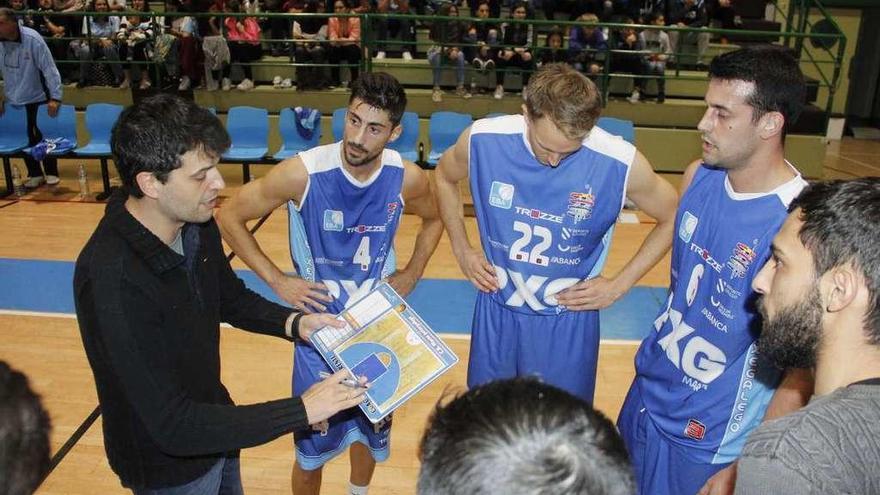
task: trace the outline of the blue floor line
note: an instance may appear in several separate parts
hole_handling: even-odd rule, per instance
[[[70,314],[75,312],[72,291],[74,262],[0,258],[0,309],[7,310]],[[447,333],[469,334],[473,309],[476,297],[476,290],[468,281],[444,279],[422,279],[407,300],[436,332]],[[601,312],[602,338],[618,340],[641,340],[653,327],[653,322],[666,299],[666,288],[635,287],[612,306]],[[272,300],[280,301],[265,283],[250,270],[237,270],[238,274],[251,289]]]

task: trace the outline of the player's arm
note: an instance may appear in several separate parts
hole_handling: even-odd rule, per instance
[[[411,292],[417,282],[421,277],[428,262],[436,248],[443,231],[443,226],[429,179],[425,171],[413,163],[405,161],[404,181],[402,192],[406,212],[415,214],[421,218],[422,223],[416,237],[413,253],[406,267],[398,271],[389,278],[389,282],[401,295],[405,296]]]
[[[481,251],[472,247],[465,228],[459,182],[468,178],[470,127],[459,136],[456,143],[441,156],[435,173],[438,203],[441,217],[450,238],[454,254],[461,269],[467,278],[482,292],[491,292],[498,289],[498,283],[492,266]]]
[[[807,369],[787,369],[768,406],[763,419],[765,422],[785,415],[798,410],[806,405],[813,393],[814,387],[814,378],[811,371]],[[730,495],[734,492],[738,466],[738,461],[710,477],[697,495]]]
[[[327,302],[331,300],[323,284],[308,282],[298,277],[286,275],[261,249],[254,236],[247,228],[247,222],[265,216],[291,199],[298,202],[301,198],[308,181],[308,174],[300,158],[295,157],[279,163],[264,177],[248,183],[218,211],[217,218],[223,237],[238,256],[286,302],[308,313],[314,310],[323,311],[325,307],[321,302]]]
[[[632,259],[613,278],[598,277],[583,281],[560,293],[557,297],[558,302],[571,310],[598,310],[609,306],[625,293],[662,258],[671,246],[678,196],[673,186],[656,174],[647,159],[637,151],[632,166],[626,194],[641,210],[656,220],[656,224],[650,232]]]

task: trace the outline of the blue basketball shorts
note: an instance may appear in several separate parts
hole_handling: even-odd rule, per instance
[[[295,431],[294,436],[297,464],[304,470],[315,470],[344,451],[355,442],[359,442],[367,447],[376,461],[381,462],[389,457],[391,416],[374,425],[369,421],[358,406],[340,412],[333,416],[323,425],[313,425],[312,429]],[[321,379],[320,372],[332,373],[331,369],[316,350],[307,344],[295,346],[292,387],[294,396],[300,396],[312,385]]]
[[[620,413],[617,425],[628,451],[633,467],[639,495],[695,495],[712,475],[727,467],[729,463],[718,464],[702,463],[687,454],[684,448],[669,441],[654,424],[641,398],[638,381],[633,382]]]
[[[592,404],[594,394],[599,344],[599,315],[597,311],[570,311],[555,315],[526,314],[514,311],[492,300],[490,295],[479,292],[477,298],[473,321],[467,385],[471,388],[493,380],[524,376],[535,376],[545,383],[561,388]]]

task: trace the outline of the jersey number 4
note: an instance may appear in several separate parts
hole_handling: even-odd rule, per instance
[[[353,263],[360,264],[361,271],[368,271],[371,262],[370,249],[370,240],[369,236],[364,236],[360,242],[353,259]]]

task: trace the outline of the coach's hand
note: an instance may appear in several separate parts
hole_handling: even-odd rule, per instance
[[[329,294],[325,285],[321,283],[311,282],[295,276],[285,276],[278,281],[271,284],[272,290],[282,299],[297,309],[302,311],[307,314],[324,311],[327,307],[322,303],[330,303],[333,299]]]
[[[326,326],[331,326],[337,328],[341,328],[346,325],[344,321],[338,319],[333,315],[325,313],[319,313],[315,314],[310,314],[302,316],[299,321],[298,335],[303,339],[310,342],[311,335],[317,330]]]
[[[469,248],[458,257],[459,264],[464,274],[477,289],[487,293],[496,291],[499,289],[494,267],[488,261],[482,251],[473,248]]]
[[[414,288],[419,278],[419,276],[404,269],[405,270],[399,270],[388,277],[387,281],[397,293],[404,297],[406,297]]]
[[[710,477],[698,493],[698,495],[730,495],[734,493],[737,469],[737,462],[734,463]]]
[[[361,402],[368,386],[366,377],[359,377],[359,386],[354,387],[340,383],[351,376],[348,371],[343,369],[314,384],[301,396],[306,412],[309,424],[315,424],[328,418],[340,411],[353,407]]]
[[[620,287],[614,279],[609,279],[600,276],[592,279],[584,280],[556,294],[557,303],[565,306],[570,310],[574,311],[595,310],[604,309],[612,304],[625,293],[628,288]]]

